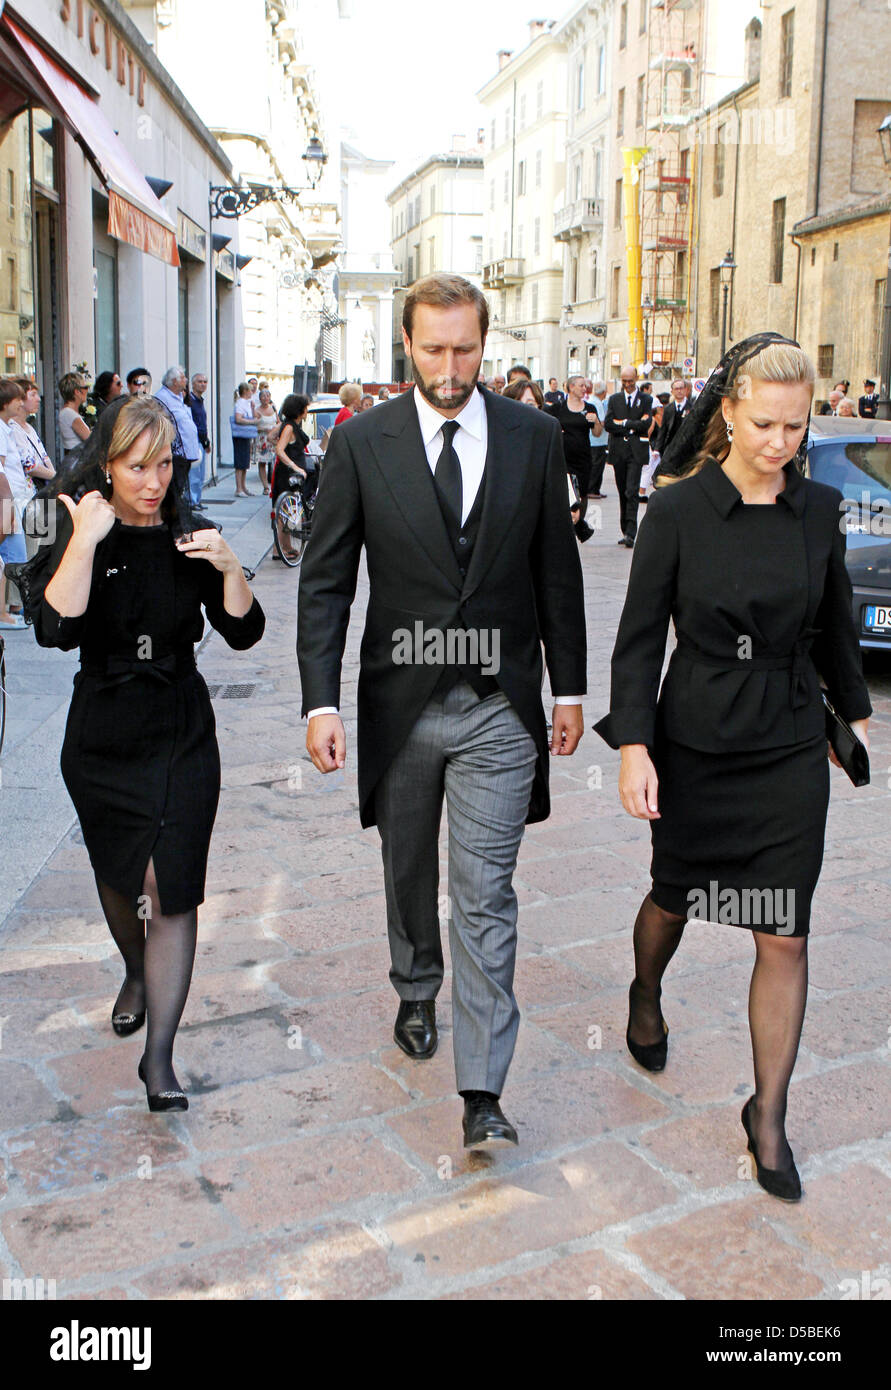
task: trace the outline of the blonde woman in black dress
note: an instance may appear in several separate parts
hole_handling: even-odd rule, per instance
[[[136,396],[108,405],[87,447],[82,465],[59,484],[56,539],[41,550],[27,588],[27,605],[40,645],[81,650],[61,758],[63,777],[77,811],[108,926],[125,962],[126,978],[112,1011],[112,1028],[121,1036],[136,1032],[147,1019],[146,1044],[138,1070],[152,1111],[189,1108],[173,1068],[173,1043],[190,985],[197,933],[197,906],[203,901],[207,857],[220,789],[220,764],[210,697],[195,664],[194,643],[202,637],[205,615],[232,648],[245,649],[260,640],[265,621],[237,559],[218,531],[190,514],[187,499],[172,480],[173,422],[157,400]]]
[[[711,378],[663,461],[677,476],[653,495],[638,539],[613,657],[610,713],[596,727],[610,746],[621,749],[619,795],[628,814],[651,822],[653,883],[634,925],[635,977],[631,987],[627,1044],[639,1065],[658,1072],[666,1063],[668,1028],[660,1011],[661,981],[691,915],[752,928],[756,956],[748,1003],[756,1090],[741,1114],[760,1184],[773,1195],[794,1201],[801,1196],[800,1180],[785,1132],[787,1096],[798,1048],[807,994],[807,945],[811,900],[821,868],[829,789],[825,724],[818,670],[836,707],[866,744],[870,707],[852,615],[840,492],[804,478],[801,469],[814,386],[814,367],[797,345],[766,333],[733,348]],[[670,617],[679,639],[660,693],[659,684]]]

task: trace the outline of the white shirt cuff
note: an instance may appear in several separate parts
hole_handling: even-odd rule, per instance
[[[338,715],[340,711],[335,707],[319,707],[309,711],[307,715],[307,720],[311,719],[316,716],[329,714]]]
[[[580,696],[564,696],[560,697],[554,696],[554,703],[557,705],[575,705],[582,704],[584,698]]]

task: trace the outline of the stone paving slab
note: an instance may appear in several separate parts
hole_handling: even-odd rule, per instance
[[[624,1047],[633,919],[648,881],[648,831],[623,814],[614,788],[618,758],[588,730],[577,755],[553,766],[553,816],[525,836],[516,878],[520,910],[516,986],[524,1019],[503,1105],[520,1132],[520,1148],[488,1158],[463,1151],[452,1058],[449,960],[439,1006],[440,1048],[428,1063],[411,1063],[391,1041],[397,999],[389,983],[378,832],[359,828],[354,753],[356,672],[367,583],[363,575],[347,641],[343,707],[352,756],[343,774],[322,780],[306,758],[293,642],[298,575],[266,558],[253,585],[269,617],[261,647],[237,654],[212,635],[199,657],[209,683],[255,683],[250,700],[215,699],[224,788],[211,854],[193,987],[177,1043],[177,1064],[192,1101],[189,1113],[151,1117],[135,1072],[142,1039],[116,1039],[108,1023],[122,968],[101,916],[82,840],[54,770],[38,865],[16,881],[0,941],[0,1276],[56,1278],[59,1297],[158,1299],[838,1299],[842,1279],[889,1275],[891,1170],[890,936],[891,674],[872,665],[875,782],[857,792],[834,770],[824,875],[814,903],[810,1004],[790,1100],[789,1129],[807,1193],[799,1208],[773,1202],[753,1181],[738,1112],[752,1088],[746,1005],[753,952],[749,933],[706,923],[692,923],[667,975],[663,1005],[671,1027],[670,1065],[657,1077],[638,1069]],[[631,557],[614,545],[615,498],[603,506],[604,528],[582,549],[589,617],[590,693],[584,704],[588,726],[606,709],[611,647]],[[57,769],[71,661],[43,652],[20,665],[37,692],[44,767]],[[12,795],[28,793],[20,763]]]

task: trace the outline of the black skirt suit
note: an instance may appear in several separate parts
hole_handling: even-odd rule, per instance
[[[653,901],[668,912],[725,921],[781,935],[806,935],[812,898],[821,867],[829,789],[825,720],[818,671],[838,712],[850,721],[871,714],[852,613],[840,492],[804,478],[792,464],[786,466],[786,487],[773,504],[747,505],[718,462],[710,458],[698,474],[663,487],[652,496],[635,549],[626,599],[613,655],[610,713],[594,727],[610,745],[647,744],[658,774],[660,819],[651,822]],[[739,904],[767,891],[792,895],[772,921],[740,920]],[[669,618],[673,619],[678,641],[659,691]]]
[[[43,595],[73,532],[69,514],[59,505],[57,537],[31,586],[29,609],[39,644],[68,650],[80,647],[81,666],[76,675],[61,757],[62,774],[77,812],[92,866],[99,878],[134,902],[142,892],[148,859],[153,858],[161,909],[165,915],[189,911],[203,901],[207,858],[220,789],[220,766],[213,711],[207,687],[195,664],[194,644],[203,634],[202,605],[209,621],[233,649],[247,649],[261,638],[266,620],[256,598],[243,618],[232,617],[223,606],[223,575],[208,562],[188,558],[176,549],[169,525],[125,526],[118,520],[96,548],[88,607],[80,618],[61,617]]]

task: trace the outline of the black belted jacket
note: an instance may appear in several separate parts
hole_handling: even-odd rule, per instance
[[[851,586],[845,566],[845,529],[841,495],[836,489],[805,479],[792,464],[786,466],[786,487],[774,504],[747,505],[718,462],[710,458],[698,474],[667,485],[652,496],[636,543],[626,599],[613,654],[610,713],[594,727],[611,746],[654,743],[658,718],[662,732],[673,741],[707,752],[756,750],[804,743],[820,735],[826,727],[817,674],[822,676],[837,711],[850,721],[871,714],[851,605]],[[678,642],[659,692],[669,618],[674,621]]]

